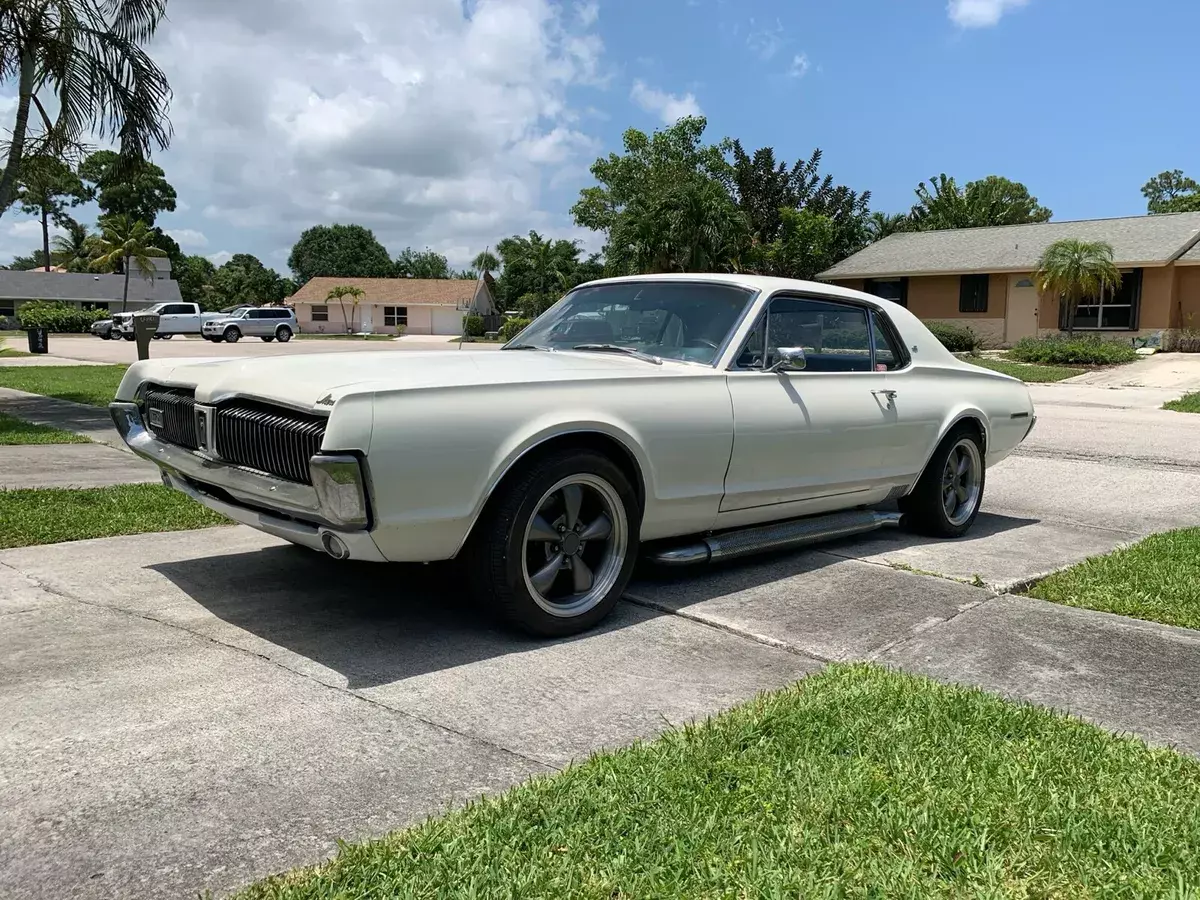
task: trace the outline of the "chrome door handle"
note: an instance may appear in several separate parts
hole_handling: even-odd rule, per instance
[[[883,396],[887,401],[888,406],[893,406],[897,395],[897,391],[888,389],[886,390],[872,390],[871,392],[876,398]]]

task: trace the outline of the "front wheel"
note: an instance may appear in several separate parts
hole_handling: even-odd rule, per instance
[[[173,338],[173,334],[163,334],[162,336],[161,334],[161,339],[165,340],[169,340]]]
[[[125,340],[131,342],[135,340],[134,334],[130,333],[123,333],[122,336]]]
[[[901,501],[900,506],[909,527],[920,533],[935,537],[952,538],[962,536],[971,528],[979,512],[984,491],[986,475],[982,442],[977,431],[968,424],[954,427],[939,445],[913,491]]]
[[[498,610],[509,623],[529,633],[545,637],[562,637],[585,631],[606,617],[620,598],[636,562],[640,516],[636,495],[626,475],[609,458],[590,450],[566,450],[538,460],[537,466],[528,466],[501,488],[476,526],[465,559],[475,594]]]
[[[287,326],[279,326],[275,336],[280,343],[287,343],[292,337],[292,330]]]
[[[239,328],[232,326],[225,330],[223,336],[224,340],[230,343],[235,343],[240,340],[241,334]]]

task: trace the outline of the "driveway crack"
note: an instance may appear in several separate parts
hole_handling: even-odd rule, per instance
[[[496,750],[527,763],[531,763],[550,771],[561,771],[561,765],[525,754],[470,733],[387,704],[351,689],[338,687],[310,674],[298,671],[269,656],[208,635],[200,634],[182,625],[139,611],[86,600],[56,587],[1,560],[1,566],[14,572],[31,582],[39,589],[53,596],[95,609],[101,609],[169,628],[186,634],[193,638],[261,660],[292,675],[308,680],[325,689],[356,700],[398,716],[409,719],[480,745]]]

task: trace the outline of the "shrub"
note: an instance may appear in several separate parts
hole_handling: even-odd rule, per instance
[[[1039,338],[1027,337],[1017,342],[1009,352],[1009,357],[1020,362],[1056,365],[1080,364],[1085,365],[1113,365],[1131,362],[1139,357],[1131,344],[1118,340],[1111,340],[1096,336],[1073,336],[1059,335]]]
[[[485,333],[485,325],[483,317],[478,315],[469,315],[465,317],[465,325],[466,335],[470,337],[482,337]]]
[[[108,317],[109,313],[104,310],[85,310],[76,305],[58,301],[35,300],[22,304],[16,311],[19,324],[22,329],[45,328],[54,333],[87,333],[94,322]]]
[[[500,329],[500,337],[505,341],[510,341],[521,331],[530,324],[532,320],[527,318],[509,318],[505,320]]]
[[[935,321],[923,322],[929,330],[947,350],[953,353],[974,353],[983,347],[983,341],[971,328],[961,325]]]

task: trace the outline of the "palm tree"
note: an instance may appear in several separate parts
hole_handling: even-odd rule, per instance
[[[61,265],[71,271],[81,271],[87,268],[90,262],[90,240],[92,236],[87,226],[69,217],[64,224],[67,230],[67,234],[54,237],[51,243],[53,258]]]
[[[153,258],[167,256],[166,252],[151,243],[153,235],[146,223],[139,220],[131,221],[128,216],[117,215],[101,218],[101,234],[95,244],[98,254],[91,264],[94,269],[101,270],[119,263],[123,266],[124,280],[122,311],[127,309],[129,280],[132,263],[136,263],[148,279],[155,268]]]
[[[150,41],[165,13],[166,0],[27,0],[0,3],[0,84],[16,80],[16,104],[6,165],[0,180],[0,212],[8,208],[14,197],[25,151],[62,158],[81,151],[83,139],[90,134],[119,141],[122,165],[129,165],[148,156],[153,145],[165,150],[172,134],[167,112],[172,95],[165,75],[141,48]],[[52,119],[40,97],[53,95],[56,116]],[[30,115],[35,109],[40,125],[30,130]]]
[[[488,273],[498,270],[501,264],[499,258],[488,250],[485,250],[478,254],[471,263],[471,267],[478,272],[483,273]]]
[[[1068,336],[1073,336],[1073,323],[1076,310],[1081,299],[1091,297],[1100,297],[1104,291],[1114,291],[1121,285],[1121,275],[1114,262],[1112,246],[1105,242],[1091,242],[1074,239],[1063,239],[1050,244],[1041,255],[1034,277],[1035,284],[1041,293],[1059,297],[1064,305]]]
[[[330,289],[326,296],[326,301],[337,301],[342,309],[346,333],[352,333],[352,327],[353,315],[348,319],[346,314],[345,299],[349,296],[353,310],[365,295],[363,289],[350,285],[339,285]]]
[[[880,211],[876,211],[871,213],[866,222],[866,228],[869,241],[873,243],[893,234],[909,230],[910,222],[909,217],[905,214],[888,214]]]

